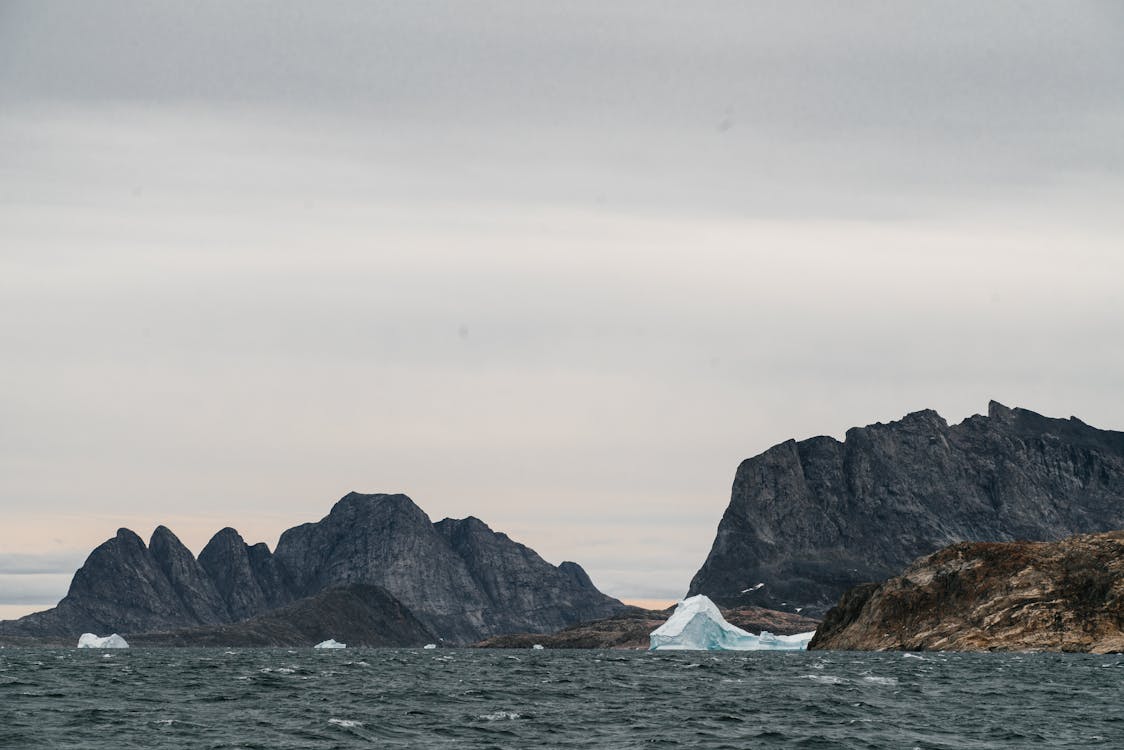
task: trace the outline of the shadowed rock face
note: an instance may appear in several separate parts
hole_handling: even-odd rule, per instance
[[[1059,542],[959,543],[916,561],[903,574],[879,584],[865,584],[847,592],[827,614],[809,649],[1007,651],[1040,650],[1106,653],[1124,651],[1124,530],[1104,534],[1075,536]]]
[[[227,606],[219,594],[212,579],[192,554],[168,528],[160,526],[154,531],[149,544],[149,551],[188,613],[200,623],[211,624],[229,621],[230,615]]]
[[[492,633],[519,632],[552,632],[571,624],[599,618],[620,610],[620,603],[598,591],[580,566],[572,562],[564,562],[557,567],[546,562],[533,550],[512,540],[505,534],[495,532],[477,518],[470,517],[462,520],[446,519],[435,524],[435,529],[464,562],[473,581],[483,593],[488,605],[486,620]]]
[[[169,532],[159,534],[159,561],[134,532],[121,528],[115,536],[95,549],[74,576],[67,596],[53,609],[31,615],[13,623],[0,623],[0,632],[21,635],[44,635],[79,634],[83,632],[127,632],[144,629],[176,627],[186,622],[194,624],[199,622],[195,609],[215,615],[205,592],[199,600],[190,599],[186,605],[180,593],[187,595],[194,584],[189,568],[178,558],[180,543]],[[162,563],[175,571],[175,583],[163,572]]]
[[[1057,540],[1071,534],[1124,528],[1124,433],[1095,429],[1076,419],[1054,419],[991,402],[988,417],[977,415],[951,427],[934,411],[916,412],[897,422],[850,429],[843,443],[827,436],[783,443],[741,464],[734,480],[731,501],[722,519],[709,556],[692,581],[689,594],[702,593],[727,606],[750,604],[787,609],[801,606],[806,614],[821,614],[854,584],[889,578],[919,556],[959,541]]]
[[[526,547],[496,533],[476,518],[433,522],[405,495],[361,495],[353,492],[340,500],[323,520],[285,531],[274,554],[263,544],[248,546],[235,529],[223,528],[207,544],[197,561],[166,527],[156,529],[149,548],[127,528],[94,551],[74,577],[69,594],[56,608],[0,625],[0,634],[16,636],[74,636],[83,632],[117,632],[131,634],[219,625],[253,618],[329,589],[359,584],[376,587],[390,598],[367,597],[368,607],[382,603],[405,609],[434,637],[461,644],[511,630],[549,632],[582,620],[609,616],[625,606],[598,591],[581,568],[572,562],[555,568]],[[365,643],[376,637],[368,631]],[[388,614],[388,627],[396,620]]]
[[[321,522],[299,526],[284,533],[279,541],[276,554],[282,565],[290,572],[297,592],[306,596],[327,586],[367,582],[384,588],[401,601],[443,637],[459,641],[486,629],[485,614],[489,603],[474,582],[463,561],[436,532],[427,515],[405,495],[363,495],[352,493],[340,500]]]
[[[310,646],[332,637],[352,647],[394,647],[417,646],[438,640],[408,609],[383,589],[365,583],[326,589],[311,597],[299,600],[281,608],[232,624],[206,626],[163,633],[152,633],[129,636],[132,646],[233,646],[254,647],[277,646]]]
[[[326,586],[360,582],[381,586],[409,607],[429,628],[448,641],[464,643],[513,629],[547,632],[590,617],[603,617],[620,610],[624,605],[591,587],[582,586],[572,567],[563,569],[548,564],[531,550],[490,529],[478,519],[445,520],[435,524],[405,495],[364,495],[352,493],[340,500],[326,518],[315,524],[306,524],[283,533],[275,555],[291,576],[297,591],[306,594]]]
[[[292,601],[291,588],[284,579],[284,573],[278,567],[265,544],[249,547],[237,531],[228,527],[216,533],[200,553],[199,564],[213,582],[229,614],[225,622],[242,620]]]

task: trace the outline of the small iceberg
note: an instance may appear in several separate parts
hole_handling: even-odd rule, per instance
[[[431,643],[424,645],[424,649],[428,650],[432,650],[437,648],[437,645],[432,643]]]
[[[754,635],[727,622],[716,605],[706,595],[698,595],[679,602],[673,615],[650,635],[650,650],[770,650],[781,651],[804,650],[814,634],[810,632],[787,636],[779,636],[763,630],[760,635]]]
[[[532,647],[533,650],[544,650],[544,646],[540,644],[533,644]]]
[[[105,637],[100,637],[92,633],[85,633],[80,636],[77,647],[81,649],[87,648],[90,649],[120,649],[129,648],[129,645],[124,638],[115,633]]]
[[[329,639],[320,643],[319,643],[314,646],[315,649],[341,649],[346,648],[346,644],[337,641],[333,639]]]

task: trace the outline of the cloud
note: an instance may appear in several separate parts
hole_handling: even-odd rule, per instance
[[[73,5],[8,2],[0,10],[0,234],[0,344],[0,499],[24,520],[0,531],[0,546],[24,550],[31,516],[44,539],[88,549],[126,522],[141,531],[166,522],[195,550],[227,522],[269,542],[285,527],[320,517],[347,489],[409,492],[433,517],[477,515],[555,560],[575,559],[618,595],[678,596],[707,552],[738,461],[787,438],[830,433],[932,406],[954,422],[998,400],[1109,427],[1124,425],[1124,355],[1111,345],[1124,312],[1119,292],[1124,110],[1121,10],[1109,4],[818,5],[631,3],[529,9],[524,3],[483,3],[472,10],[432,3]]]
[[[24,554],[0,553],[0,575],[7,576],[30,575],[63,575],[70,576],[80,567],[88,554],[88,552],[72,552],[37,554]]]
[[[64,574],[0,573],[0,604],[8,605],[21,604],[40,604],[44,602],[57,602],[66,595],[72,573]]]

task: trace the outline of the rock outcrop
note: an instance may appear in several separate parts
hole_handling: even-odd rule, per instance
[[[462,644],[509,631],[551,632],[575,622],[609,616],[625,606],[597,590],[577,563],[549,564],[530,549],[491,529],[477,518],[433,522],[405,495],[364,495],[353,492],[339,501],[322,521],[292,528],[283,534],[274,554],[263,544],[248,545],[235,529],[225,527],[210,540],[196,560],[168,528],[158,527],[149,546],[127,528],[95,550],[74,577],[68,595],[55,608],[0,625],[0,636],[71,637],[83,632],[119,632],[131,635],[232,624],[259,616],[341,586],[363,585],[381,590],[389,599],[369,596],[369,607],[394,604],[387,618],[403,607],[422,624],[428,639]],[[350,639],[357,644],[378,640],[368,631]],[[264,629],[276,636],[284,630],[272,619]],[[213,627],[209,632],[216,635],[250,632]]]
[[[727,606],[747,603],[820,615],[846,591],[861,582],[882,580],[895,574],[919,556],[959,541],[1057,540],[1072,534],[1124,528],[1124,433],[1095,429],[1075,418],[1057,420],[992,402],[987,416],[973,416],[952,427],[934,411],[915,412],[896,422],[849,429],[844,443],[827,436],[782,443],[740,465],[735,478],[731,498],[706,561],[690,583],[690,595],[702,593]]]
[[[1080,535],[1056,542],[960,543],[918,560],[900,575],[884,582],[861,585],[844,594],[837,606],[830,610],[808,648],[853,650],[1060,651],[1104,653],[1124,651],[1124,530],[1096,535]]]
[[[238,621],[283,605],[293,600],[293,593],[284,571],[264,544],[249,546],[235,529],[227,527],[215,534],[200,553],[199,564],[213,582],[228,614],[225,622]]]
[[[149,551],[188,613],[200,623],[211,624],[226,622],[230,619],[228,608],[216,589],[216,580],[210,576],[192,554],[170,530],[161,525],[154,531],[149,543]]]

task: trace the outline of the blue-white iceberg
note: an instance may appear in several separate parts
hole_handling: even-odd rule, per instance
[[[337,641],[333,639],[329,639],[315,645],[313,648],[318,649],[341,649],[346,648],[346,644]]]
[[[129,645],[124,638],[115,633],[105,637],[100,637],[92,633],[86,633],[81,635],[76,648],[84,649],[89,648],[95,649],[118,648],[129,648]]]
[[[670,618],[650,635],[650,650],[656,651],[677,650],[776,650],[780,651],[805,650],[815,631],[793,635],[778,636],[763,630],[760,635],[754,635],[727,622],[716,605],[706,595],[698,595],[679,602],[675,611]]]

